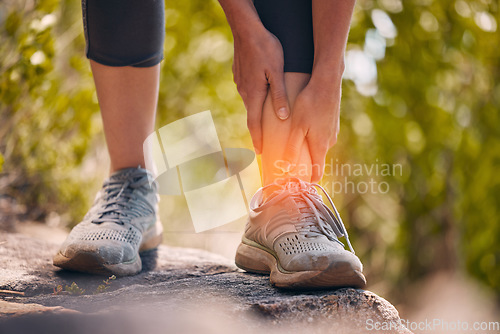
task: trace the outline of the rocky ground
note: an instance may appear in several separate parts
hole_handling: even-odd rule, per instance
[[[103,282],[108,278],[62,271],[52,265],[51,259],[57,248],[57,242],[16,232],[0,231],[0,333],[172,333],[223,333],[228,332],[253,333],[259,331],[276,333],[411,333],[403,327],[398,327],[399,315],[396,309],[386,300],[369,291],[349,288],[326,291],[312,291],[294,292],[277,290],[269,285],[268,277],[245,273],[238,269],[229,261],[217,255],[200,250],[162,246],[157,250],[143,255],[143,270],[139,275],[108,280]],[[376,324],[390,330],[375,330]]]

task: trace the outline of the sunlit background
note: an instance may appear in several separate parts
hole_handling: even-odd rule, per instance
[[[335,181],[344,188],[333,195],[358,254],[364,263],[370,289],[394,303],[405,318],[431,317],[441,313],[456,317],[489,316],[500,303],[500,71],[500,14],[498,1],[492,0],[377,0],[357,0],[347,48],[339,142],[328,154],[327,163],[333,166],[366,166],[363,172],[344,175],[329,173],[322,182],[330,192]],[[0,208],[3,224],[14,230],[17,220],[29,220],[52,226],[69,228],[79,222],[109,169],[97,100],[88,62],[84,56],[84,42],[79,0],[1,0],[0,6]],[[216,0],[167,1],[166,8],[166,35],[157,123],[159,127],[185,116],[210,109],[223,147],[251,147],[244,107],[232,81],[232,37],[223,13]],[[202,234],[195,235],[183,197],[162,197],[161,216],[166,229],[165,242],[170,245],[205,248],[232,258],[245,220]],[[345,187],[350,181],[356,184],[373,182],[384,192]],[[375,167],[399,165],[401,173],[375,173]]]

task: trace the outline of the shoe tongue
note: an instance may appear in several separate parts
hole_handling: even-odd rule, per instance
[[[301,195],[304,191],[309,191],[310,187],[306,182],[299,179],[290,179],[284,186],[286,190],[290,193],[290,195],[299,208],[302,208],[309,207],[305,200],[304,199]]]
[[[279,188],[274,190],[273,193],[269,191],[262,201],[261,205],[265,204],[270,201],[274,198],[286,191],[290,194],[294,194],[294,193],[298,195],[301,189],[307,189],[305,182],[297,178],[290,178],[285,181],[281,180],[274,184]]]
[[[307,190],[309,188],[307,183],[297,178],[290,178],[292,179],[288,179],[284,186],[284,188],[292,193],[295,192],[299,192],[303,190]]]
[[[292,194],[291,197],[296,205],[299,211],[303,214],[309,214],[306,216],[313,215],[314,215],[314,211],[308,204],[301,196],[295,195]]]
[[[104,184],[112,185],[108,188],[107,188],[105,197],[107,201],[112,199],[118,197],[120,193],[130,191],[126,188],[122,188],[126,181],[133,182],[133,179],[138,177],[147,175],[147,171],[139,168],[125,168],[115,172],[106,180]],[[112,211],[110,212],[102,213],[99,218],[102,219],[118,219],[121,215],[117,212]],[[106,204],[106,208],[108,208],[110,204]]]
[[[304,218],[315,217],[314,211],[315,211],[301,194],[305,192],[311,192],[313,188],[306,182],[299,179],[291,179],[285,184],[285,188],[289,193],[291,198]]]

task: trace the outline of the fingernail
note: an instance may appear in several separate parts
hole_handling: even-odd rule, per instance
[[[277,112],[278,117],[283,120],[287,119],[289,115],[287,109],[285,107],[281,107],[283,108],[280,108]]]

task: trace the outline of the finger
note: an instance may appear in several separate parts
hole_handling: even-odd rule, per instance
[[[272,102],[273,108],[276,114],[280,119],[285,120],[290,116],[290,109],[288,104],[288,100],[286,92],[284,73],[282,71],[271,74],[268,80],[269,82]]]
[[[284,173],[290,172],[296,165],[300,156],[301,149],[305,139],[305,135],[303,131],[300,127],[295,126],[292,130],[288,139],[286,146],[285,152],[282,161],[280,168],[281,167]]]
[[[233,74],[233,80],[237,85],[239,84],[240,74],[239,57],[235,54],[233,58],[232,70]]]
[[[261,154],[262,150],[262,126],[261,122],[264,102],[266,97],[266,93],[259,93],[248,97],[245,103],[247,110],[247,124],[252,140],[254,148],[257,154]]]
[[[329,142],[329,148],[333,147],[337,142],[338,133],[334,133],[330,139]]]
[[[308,145],[312,163],[312,173],[311,182],[319,182],[323,176],[325,164],[326,155],[328,151],[328,141],[325,141],[324,138],[314,137],[312,136],[307,138]]]
[[[335,125],[334,124],[334,129],[335,129],[333,134],[329,141],[329,148],[333,147],[337,142],[337,140],[340,128],[339,125],[340,123],[338,118],[337,121]]]

